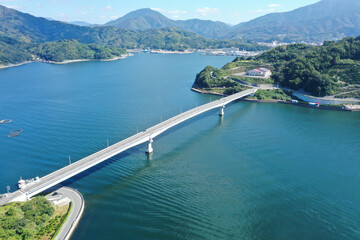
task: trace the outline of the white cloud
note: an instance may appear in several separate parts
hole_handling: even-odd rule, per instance
[[[194,11],[196,12],[202,15],[202,16],[206,16],[210,14],[215,14],[219,12],[219,9],[217,8],[203,7],[205,8],[199,8]]]
[[[283,6],[279,4],[269,4],[268,7],[271,8],[280,8]]]
[[[106,5],[105,10],[112,10],[112,6],[107,6]]]
[[[110,16],[110,19],[114,20],[119,18],[119,16]]]

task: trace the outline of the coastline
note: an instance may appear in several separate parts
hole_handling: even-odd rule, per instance
[[[9,68],[20,66],[31,63],[37,62],[55,64],[60,64],[58,65],[73,63],[79,62],[96,61],[103,61],[105,62],[110,61],[114,61],[127,58],[128,57],[133,56],[133,54],[126,54],[119,57],[115,57],[110,59],[82,59],[66,60],[62,62],[49,61],[43,60],[45,61],[27,61],[20,63],[17,64],[3,65],[0,64],[0,69],[4,69]]]
[[[132,53],[142,53],[140,52],[155,54],[191,54],[197,52],[194,50],[176,51],[167,50],[157,49],[152,49],[149,51],[145,51],[142,49],[126,49],[127,52]]]
[[[241,101],[253,102],[266,103],[279,103],[292,105],[304,107],[308,108],[323,109],[328,110],[345,111],[353,111],[348,109],[335,107],[321,106],[314,106],[306,104],[300,103],[295,103],[282,100],[268,100],[250,99],[241,99]]]
[[[300,103],[295,103],[287,101],[281,100],[264,100],[254,99],[250,99],[244,98],[246,99],[239,99],[242,101],[252,102],[267,103],[278,103],[287,104],[304,107],[310,108],[321,109],[329,110],[344,111],[351,112],[360,111],[360,110],[354,110],[336,107],[326,106],[314,106],[306,104]],[[210,92],[208,91],[195,88],[192,87],[191,90],[198,93],[205,94],[221,96],[225,96],[223,95],[218,93]]]
[[[34,62],[36,61],[25,61],[25,62],[14,64],[8,65],[4,65],[0,64],[0,69],[4,69],[8,68],[15,67],[27,64]]]
[[[191,90],[192,91],[203,94],[215,95],[220,96],[225,96],[222,94],[208,91],[195,88],[192,87]]]

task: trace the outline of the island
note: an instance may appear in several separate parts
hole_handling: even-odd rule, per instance
[[[227,95],[241,91],[247,87],[255,87],[258,89],[255,95],[248,97],[248,99],[275,102],[279,101],[310,105],[317,107],[321,106],[346,109],[357,110],[360,100],[360,36],[356,38],[351,37],[345,38],[339,41],[326,41],[320,46],[314,46],[303,44],[294,44],[273,48],[256,57],[237,57],[231,62],[218,69],[211,66],[207,66],[198,74],[192,87],[193,90],[199,92],[223,95]]]

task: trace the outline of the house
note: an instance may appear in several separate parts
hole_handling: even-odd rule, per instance
[[[263,68],[258,68],[260,69],[255,69],[247,71],[246,74],[246,75],[251,76],[255,76],[266,77],[266,78],[271,76],[271,71],[269,69]]]

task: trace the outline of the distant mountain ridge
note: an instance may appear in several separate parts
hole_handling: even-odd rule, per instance
[[[229,39],[263,42],[281,41],[286,42],[322,42],[326,40],[336,40],[348,36],[360,36],[360,0],[323,0],[314,4],[299,8],[289,12],[268,14],[249,21],[233,26],[220,22],[196,19],[184,20],[173,20],[166,17],[162,14],[149,8],[141,9],[131,12],[122,17],[102,25],[82,26],[88,24],[74,21],[76,25],[37,17],[4,7],[0,5],[0,34],[11,37],[18,37],[25,41],[43,42],[67,39],[75,39],[84,43],[109,44],[124,47],[134,47],[142,45],[136,44],[144,40],[140,32],[147,31],[146,35],[152,32],[158,34],[156,30],[172,28],[184,37],[190,33],[197,34],[205,38],[220,39],[220,40]],[[170,35],[166,29],[160,36]],[[170,34],[173,39],[176,34]],[[194,34],[193,39],[198,38]]]
[[[81,21],[74,21],[70,22],[67,22],[74,25],[83,26],[90,27],[88,26],[93,26],[93,24],[87,22]],[[51,18],[50,20],[52,20]]]
[[[272,41],[274,40],[290,42],[295,41],[314,41],[321,42],[325,40],[329,40],[340,39],[346,36],[358,36],[360,33],[360,1],[356,0],[323,0],[314,4],[299,8],[289,12],[281,13],[272,13],[235,26],[231,32],[224,37],[227,38],[240,38],[251,39],[257,41]]]
[[[142,31],[135,31],[109,26],[95,26],[87,27],[56,21],[34,16],[12,9],[0,5],[0,64],[18,63],[34,58],[30,55],[39,56],[44,59],[51,59],[57,61],[63,59],[72,59],[77,56],[89,56],[90,59],[105,59],[120,55],[116,53],[122,52],[121,48],[129,49],[138,48],[146,48],[182,51],[189,49],[222,48],[235,47],[251,51],[264,50],[269,48],[247,41],[239,40],[225,40],[207,39],[197,34],[176,28],[169,27],[158,29],[150,29]],[[57,59],[56,55],[63,56]]]
[[[186,20],[173,20],[168,18],[159,12],[156,11],[149,8],[144,8],[129,13],[124,16],[117,19],[109,22],[104,25],[107,26],[112,26],[125,29],[139,31],[151,29],[159,29],[168,27],[172,27],[199,34],[204,37],[213,38],[218,38],[229,32],[232,27],[222,22],[216,21],[218,22],[207,20],[194,19]]]
[[[107,26],[112,26],[136,31],[150,29],[158,29],[166,27],[174,27],[210,38],[227,39],[242,39],[271,42],[272,41],[298,42],[302,41],[311,42],[321,42],[325,40],[331,40],[340,39],[346,36],[356,36],[360,34],[360,0],[323,0],[313,4],[299,8],[289,12],[279,13],[272,13],[259,17],[247,22],[241,23],[232,27],[222,22],[207,21],[198,19],[184,20],[173,20],[166,17],[162,14],[149,8],[145,9],[141,9],[131,12],[120,18],[105,24]]]

